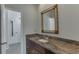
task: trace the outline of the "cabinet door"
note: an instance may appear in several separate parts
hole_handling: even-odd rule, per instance
[[[30,40],[27,41],[30,42],[26,45],[28,46],[27,49],[27,53],[32,54],[45,54],[45,49],[39,45],[34,42]]]

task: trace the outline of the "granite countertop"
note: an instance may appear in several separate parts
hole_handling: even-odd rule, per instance
[[[34,34],[26,36],[31,39],[29,40],[31,40],[36,43],[45,48],[51,51],[52,52],[54,52],[58,54],[78,54],[79,52],[79,41],[75,41],[61,38],[56,37],[52,37],[44,35],[41,35],[37,34],[39,35],[36,34],[32,35]],[[42,39],[43,38],[44,39],[45,38],[48,37],[48,43],[43,43],[38,41],[38,39]]]

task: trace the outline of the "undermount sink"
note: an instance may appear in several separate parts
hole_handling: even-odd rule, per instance
[[[46,39],[38,39],[39,42],[44,43],[48,43],[48,40]]]

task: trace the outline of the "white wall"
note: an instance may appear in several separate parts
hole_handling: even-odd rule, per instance
[[[65,5],[65,4],[60,4],[60,5],[58,5],[58,15],[59,15],[59,34],[46,34],[46,33],[42,33],[40,31],[41,30],[41,20],[39,19],[39,22],[38,23],[39,23],[37,28],[38,28],[38,31],[40,34],[46,34],[46,35],[57,36],[57,37],[68,38],[68,39],[76,40],[79,41],[79,26],[78,25],[79,25],[79,5],[76,4],[76,5],[73,5],[73,4],[71,5],[70,4]],[[54,6],[50,4],[50,5],[47,5],[45,4],[45,5],[39,5],[39,10],[40,12],[43,11],[44,9],[47,9],[48,7]],[[39,15],[40,16],[40,15]],[[39,22],[40,22],[40,23]],[[40,29],[40,30],[39,29]]]
[[[21,17],[22,21],[21,19],[22,25],[21,24],[22,29],[21,27],[22,33],[22,44],[23,42],[22,47],[23,45],[22,49],[23,47],[22,53],[26,53],[26,42],[25,35],[28,34],[35,33],[36,31],[37,24],[36,26],[38,14],[37,12],[38,12],[37,8],[38,10],[38,5],[28,4],[23,4],[25,5],[21,4],[17,4],[11,5],[13,4],[9,5],[5,5],[6,7],[7,8],[12,10],[21,12],[21,15],[22,19]]]

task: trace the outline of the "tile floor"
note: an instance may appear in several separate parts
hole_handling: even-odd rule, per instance
[[[7,49],[6,54],[21,54],[21,43],[15,43],[17,44],[13,44],[9,45],[9,49]]]

